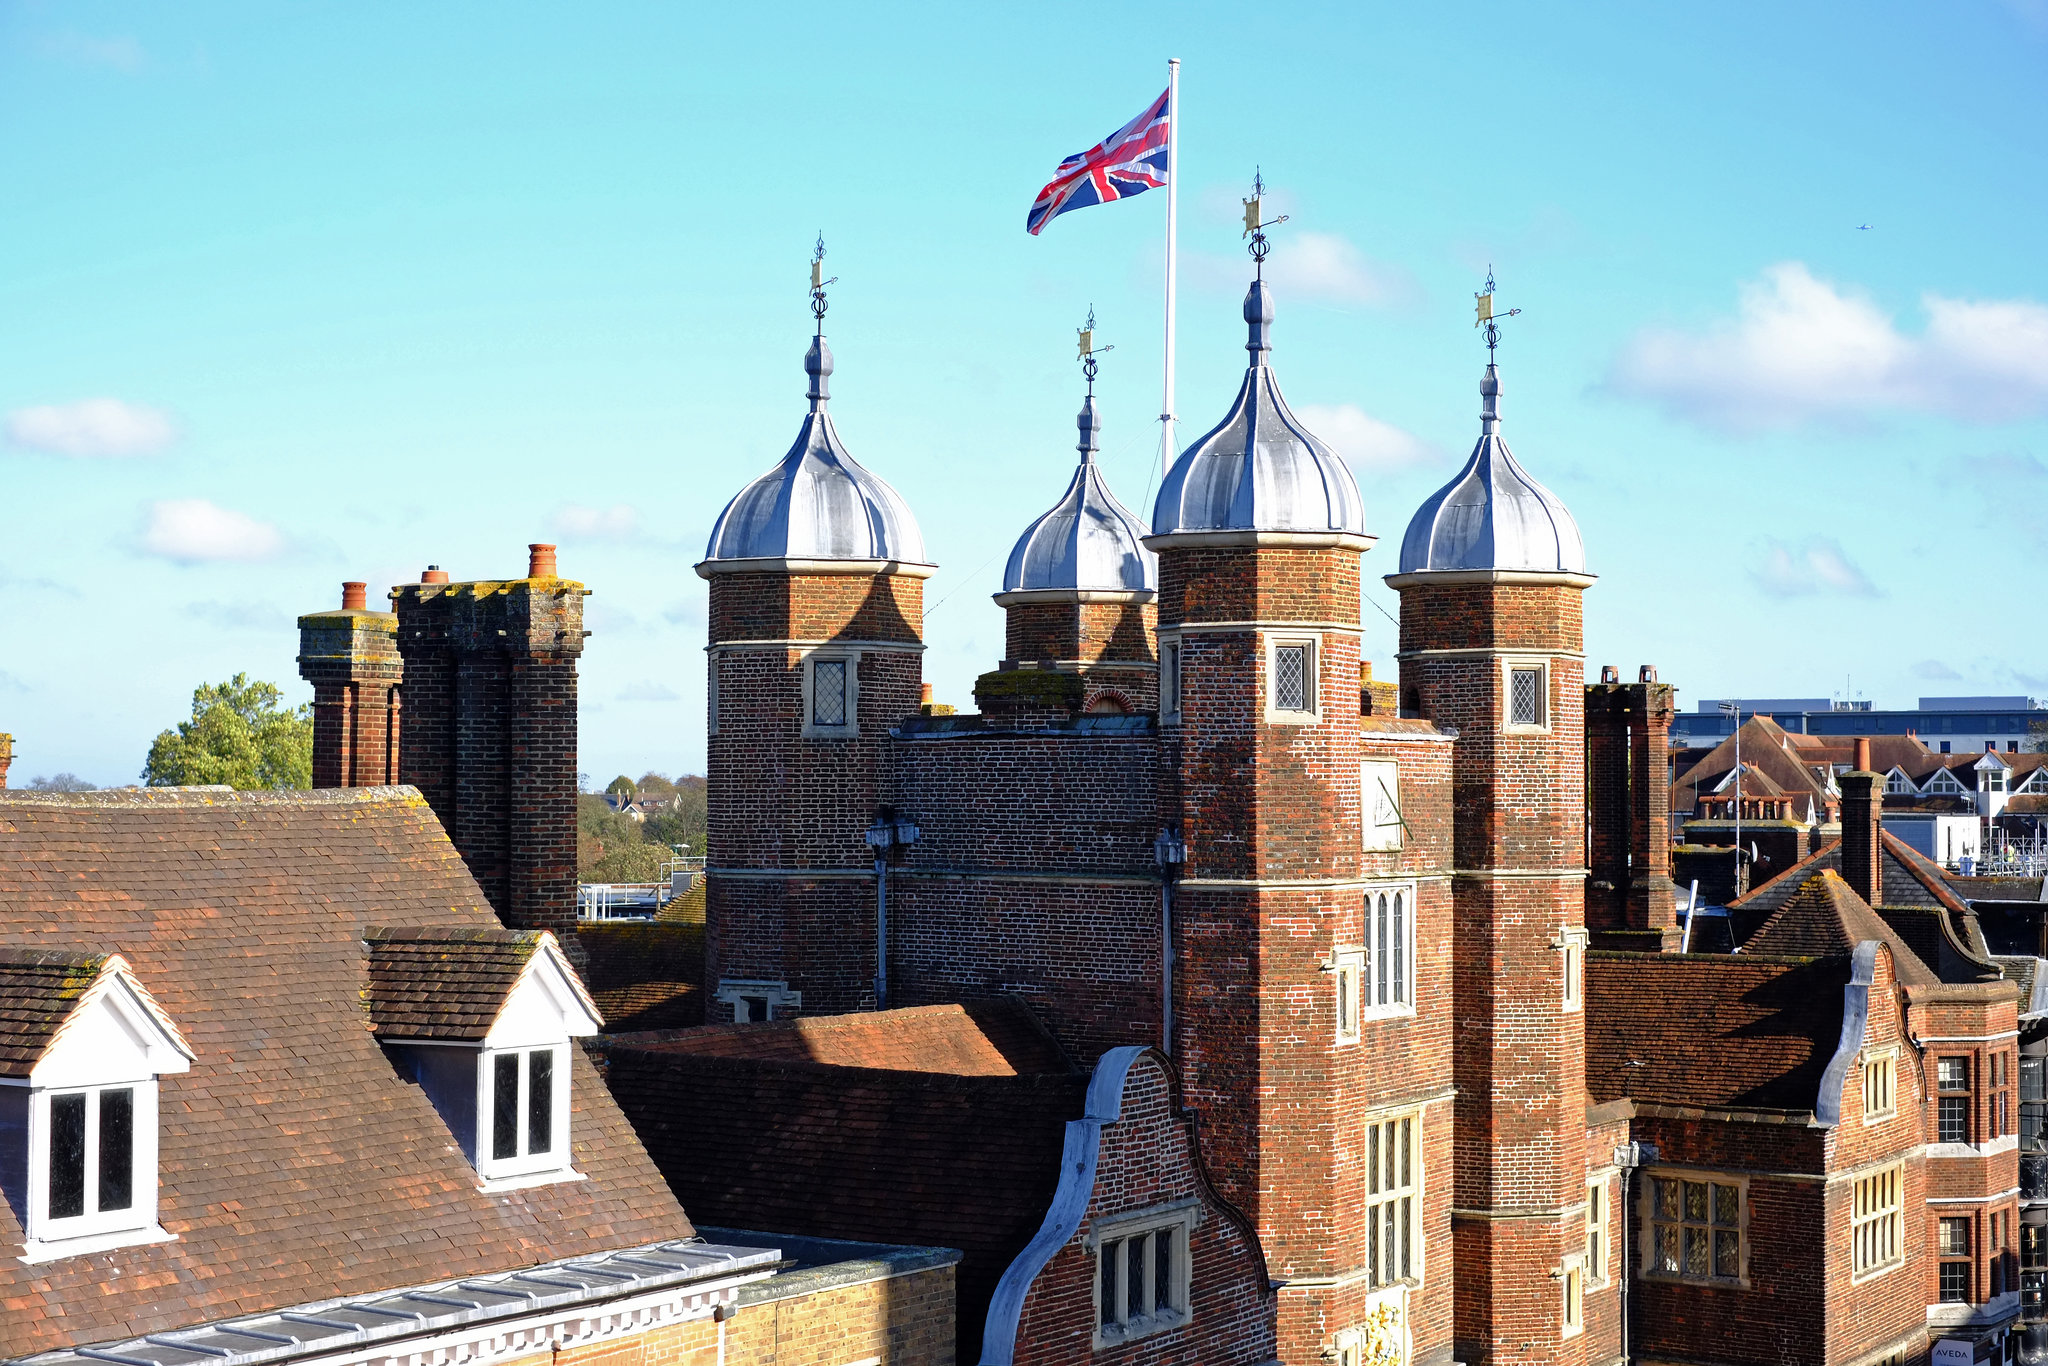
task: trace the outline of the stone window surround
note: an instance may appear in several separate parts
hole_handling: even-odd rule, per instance
[[[1411,1120],[1409,1157],[1412,1162],[1412,1175],[1406,1188],[1396,1187],[1391,1193],[1393,1197],[1412,1196],[1411,1219],[1408,1231],[1412,1241],[1412,1274],[1406,1277],[1387,1277],[1374,1287],[1367,1277],[1359,1282],[1376,1292],[1383,1292],[1391,1288],[1422,1285],[1426,1278],[1428,1249],[1423,1211],[1427,1197],[1426,1140],[1426,1106],[1405,1102],[1365,1112],[1361,1117],[1368,1126],[1385,1126],[1391,1121]],[[1383,1207],[1390,1192],[1371,1193],[1369,1179],[1362,1172],[1357,1179],[1361,1198],[1366,1202],[1367,1220],[1374,1219]]]
[[[1161,631],[1158,638],[1160,666],[1159,716],[1162,722],[1179,721],[1181,709],[1181,655],[1182,643],[1178,634]]]
[[[1554,675],[1551,656],[1546,654],[1504,653],[1499,655],[1501,696],[1501,734],[1538,736],[1551,734],[1557,709],[1554,695]],[[1539,670],[1539,694],[1543,707],[1543,719],[1539,724],[1517,723],[1512,720],[1514,672],[1523,669]]]
[[[1863,1122],[1867,1125],[1873,1125],[1894,1118],[1897,1113],[1897,1085],[1899,1077],[1899,1046],[1895,1044],[1866,1049],[1862,1058]],[[1881,1109],[1871,1108],[1871,1096],[1873,1069],[1882,1066],[1887,1104]]]
[[[801,1008],[802,992],[790,990],[786,980],[747,979],[721,979],[713,999],[732,1008],[734,1012],[734,1023],[748,1023],[739,1015],[744,998],[765,998],[768,1006],[768,1021],[776,1019],[780,1010]]]
[[[1361,1021],[1410,1018],[1416,1015],[1416,882],[1412,880],[1369,881],[1361,884],[1361,943],[1338,946],[1337,954],[1356,953],[1359,958],[1357,1018]],[[1385,1004],[1378,1004],[1372,975],[1378,972],[1373,955],[1378,943],[1373,899],[1380,895],[1402,897],[1401,938],[1397,947],[1403,967],[1400,993],[1390,991],[1391,1000]],[[1392,904],[1390,899],[1388,921],[1391,932]]]
[[[1589,942],[1589,932],[1583,926],[1570,926],[1562,929],[1550,946],[1560,951],[1561,1009],[1565,1012],[1577,1012],[1583,1008],[1585,963]]]
[[[1612,1252],[1613,1199],[1612,1173],[1611,1169],[1587,1180],[1587,1199],[1585,1220],[1587,1244],[1584,1260],[1587,1287],[1604,1286],[1609,1280],[1608,1265]]]
[[[1753,1287],[1748,1274],[1750,1245],[1748,1226],[1751,1215],[1748,1174],[1695,1167],[1661,1165],[1645,1168],[1636,1196],[1635,1218],[1643,1234],[1638,1240],[1638,1278],[1672,1284],[1709,1285],[1747,1290]],[[1656,1242],[1652,1226],[1657,1223],[1655,1199],[1656,1182],[1659,1178],[1699,1181],[1738,1188],[1738,1261],[1740,1274],[1736,1279],[1691,1277],[1682,1272],[1670,1273],[1656,1269]]]
[[[825,645],[800,651],[802,720],[801,735],[807,739],[830,739],[853,738],[859,736],[859,666],[863,651]],[[846,694],[845,725],[825,726],[814,723],[813,692],[816,664],[826,661],[845,662]]]
[[[1286,631],[1263,633],[1264,674],[1263,721],[1270,725],[1313,725],[1323,720],[1323,701],[1321,693],[1324,671],[1323,634],[1318,631]],[[1276,707],[1278,655],[1280,647],[1307,646],[1306,671],[1304,690],[1309,710],[1289,710]]]
[[[1094,1219],[1082,1244],[1095,1262],[1091,1291],[1093,1345],[1097,1352],[1185,1326],[1192,1320],[1191,1234],[1201,1217],[1201,1201],[1193,1196],[1145,1208]],[[1101,1257],[1105,1244],[1121,1248],[1128,1239],[1171,1229],[1174,1261],[1169,1295],[1176,1303],[1163,1311],[1157,1309],[1137,1322],[1110,1324],[1103,1323]],[[1154,1281],[1150,1247],[1145,1264],[1148,1289]]]
[[[1906,1261],[1905,1197],[1905,1170],[1903,1162],[1896,1162],[1859,1174],[1850,1186],[1851,1225],[1850,1254],[1852,1285],[1876,1279],[1904,1266]],[[1864,1226],[1885,1218],[1893,1221],[1895,1247],[1890,1256],[1860,1268],[1856,1264],[1858,1234]],[[1860,1215],[1856,1212],[1856,1200],[1860,1189],[1889,1177],[1890,1203],[1875,1207]]]
[[[1561,1338],[1567,1339],[1581,1335],[1585,1328],[1585,1291],[1588,1284],[1584,1253],[1570,1253],[1563,1257],[1555,1274],[1560,1284],[1561,1302]]]

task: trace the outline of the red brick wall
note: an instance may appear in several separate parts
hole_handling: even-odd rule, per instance
[[[408,731],[399,751],[399,780],[419,786],[502,920],[515,928],[549,928],[573,947],[575,922],[577,755],[577,661],[583,649],[582,585],[557,577],[496,582],[405,584],[393,589]]]
[[[1409,583],[1402,593],[1402,691],[1430,720],[1457,730],[1452,783],[1454,820],[1453,951],[1454,1074],[1457,1082],[1455,1204],[1466,1212],[1455,1226],[1458,1356],[1466,1362],[1577,1362],[1586,1358],[1586,1336],[1564,1337],[1559,1272],[1563,1257],[1582,1251],[1586,1154],[1583,1012],[1563,1006],[1563,935],[1584,925],[1586,759],[1580,589],[1565,583]],[[1548,663],[1547,728],[1539,734],[1507,731],[1506,683],[1499,651],[1540,657]]]
[[[1221,1203],[1202,1178],[1190,1120],[1174,1112],[1171,1078],[1163,1059],[1148,1053],[1133,1063],[1126,1080],[1120,1119],[1103,1127],[1094,1189],[1078,1232],[1040,1271],[1027,1293],[1019,1323],[1017,1366],[1059,1366],[1082,1361],[1166,1366],[1260,1366],[1274,1357],[1273,1303],[1255,1241],[1239,1214]],[[1180,1201],[1198,1201],[1199,1219],[1190,1236],[1192,1287],[1189,1321],[1183,1326],[1096,1351],[1092,1342],[1097,1321],[1095,1232],[1101,1221]]]
[[[1908,1085],[1918,1083],[1922,1137],[1930,1146],[1926,1163],[1926,1198],[1964,1203],[1929,1206],[1923,1237],[1925,1301],[1931,1305],[1939,1300],[1940,1218],[1970,1218],[1972,1258],[1970,1303],[1981,1304],[1991,1298],[1993,1265],[2004,1261],[2003,1292],[2010,1293],[2017,1285],[2017,1197],[2008,1194],[2019,1186],[2017,1134],[2017,988],[2009,982],[1909,987],[1911,1034],[1921,1042],[1919,1075],[1911,1075],[1914,1051],[1902,1050],[1899,1100],[1902,1112],[1908,1104]],[[1970,1142],[1979,1151],[1967,1153],[1950,1145],[1938,1145],[1939,1059],[1963,1057],[1968,1063]],[[1992,1213],[2000,1213],[2004,1232],[1999,1247],[1990,1242]],[[1999,1094],[2004,1095],[2003,1126],[1999,1123]]]
[[[881,803],[891,727],[918,710],[921,686],[920,626],[923,580],[899,575],[751,573],[713,576],[709,583],[715,725],[708,743],[707,990],[726,977],[783,980],[802,994],[804,1014],[852,1010],[873,998],[875,890],[864,834]],[[857,661],[857,735],[841,739],[804,737],[803,672],[806,651],[818,642],[879,643],[907,648],[866,650]]]

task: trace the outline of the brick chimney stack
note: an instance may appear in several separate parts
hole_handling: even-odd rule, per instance
[[[1658,683],[1654,666],[1643,665],[1636,684],[1621,684],[1617,668],[1603,666],[1600,683],[1586,687],[1587,840],[1589,877],[1585,921],[1597,947],[1674,952],[1680,939],[1675,916],[1676,890],[1670,879],[1669,727],[1675,708],[1675,688]]]
[[[557,577],[553,545],[529,545],[528,577],[503,581],[451,582],[447,572],[431,565],[418,583],[393,588],[397,650],[404,660],[407,742],[399,754],[399,781],[419,787],[500,918],[513,929],[553,929],[574,955],[576,872],[577,661],[583,649],[582,584]]]
[[[4,790],[7,785],[7,775],[13,756],[12,750],[13,738],[10,734],[0,733],[0,790]]]
[[[375,786],[398,782],[399,713],[402,664],[396,644],[397,619],[391,612],[367,610],[366,583],[352,580],[342,584],[342,608],[300,617],[301,646],[299,662],[301,676],[314,686],[313,787],[320,788]]]
[[[1842,828],[1841,873],[1851,888],[1871,906],[1878,906],[1882,894],[1880,864],[1882,800],[1882,776],[1872,771],[1869,739],[1860,737],[1855,741],[1854,770],[1840,775],[1837,781],[1842,793]]]

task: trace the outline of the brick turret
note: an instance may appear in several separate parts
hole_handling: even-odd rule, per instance
[[[890,728],[920,708],[923,586],[931,572],[914,519],[898,495],[845,451],[827,410],[832,357],[822,335],[823,289],[813,293],[820,328],[807,356],[810,410],[787,456],[736,496],[721,514],[698,572],[709,584],[707,939],[706,970],[711,1022],[730,1022],[744,1011],[827,1013],[873,1005],[877,973],[875,884],[864,835],[880,808]]]
[[[1613,1347],[1587,1343],[1584,1220],[1589,1176],[1581,977],[1584,951],[1586,748],[1582,648],[1583,550],[1568,511],[1517,464],[1498,434],[1498,373],[1490,363],[1483,382],[1482,435],[1465,469],[1419,510],[1404,539],[1400,572],[1386,579],[1401,595],[1401,681],[1404,700],[1458,735],[1453,761],[1455,925],[1452,996],[1457,1133],[1454,1177],[1457,1358],[1468,1363],[1575,1363],[1607,1358]],[[1567,1319],[1573,1286],[1583,1297],[1577,1325]]]
[[[577,750],[577,662],[583,650],[582,604],[588,589],[555,575],[554,546],[533,545],[526,578],[454,582],[441,570],[391,590],[404,680],[406,736],[399,753],[398,780],[419,787],[502,920],[513,928],[554,930],[567,946],[575,943]]]
[[[402,664],[397,643],[397,616],[389,611],[368,611],[365,582],[344,582],[341,608],[300,616],[300,675],[314,687],[313,787],[320,788],[375,786],[398,782]]]
[[[1245,298],[1251,362],[1236,404],[1218,427],[1183,453],[1164,481],[1147,543],[1159,556],[1166,819],[1185,836],[1185,865],[1174,895],[1174,1047],[1189,1107],[1201,1116],[1204,1158],[1219,1189],[1253,1220],[1277,1287],[1279,1359],[1293,1364],[1324,1361],[1386,1319],[1422,1360],[1448,1354],[1450,1268],[1444,1254],[1449,1140],[1448,1075],[1442,1036],[1425,1006],[1446,928],[1441,880],[1415,877],[1413,859],[1427,856],[1427,798],[1404,811],[1399,794],[1419,786],[1412,766],[1448,748],[1420,732],[1367,739],[1362,728],[1360,558],[1372,543],[1350,471],[1289,412],[1267,359],[1273,300],[1261,281]],[[1364,831],[1366,782],[1386,827]],[[1403,815],[1420,838],[1401,838]]]

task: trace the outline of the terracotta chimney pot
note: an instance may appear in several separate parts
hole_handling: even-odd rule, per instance
[[[934,700],[934,686],[931,682],[921,683],[921,704],[931,704]]]
[[[429,565],[423,573],[420,581],[424,584],[444,584],[450,581],[449,573],[436,565]]]
[[[557,576],[556,546],[551,544],[532,543],[528,548],[530,552],[528,578],[552,578]]]
[[[1856,771],[1870,771],[1871,763],[1870,743],[1868,738],[1860,737],[1855,739],[1854,746],[1854,767]]]
[[[343,586],[342,609],[346,611],[359,611],[366,610],[366,582],[358,581],[344,581]]]

